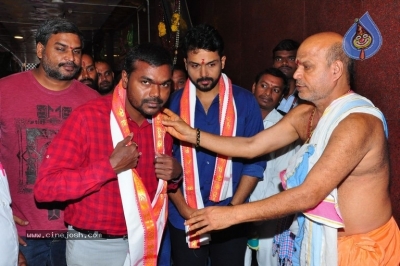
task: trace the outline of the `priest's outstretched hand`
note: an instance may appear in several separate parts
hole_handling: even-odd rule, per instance
[[[169,134],[178,139],[184,141],[194,144],[196,143],[196,129],[194,129],[187,124],[183,119],[169,109],[165,108],[163,111],[162,122],[166,129]]]

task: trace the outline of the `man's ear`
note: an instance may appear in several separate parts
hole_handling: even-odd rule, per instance
[[[122,85],[124,89],[126,89],[128,84],[128,77],[129,79],[127,72],[124,70],[122,70],[122,77],[121,75]]]
[[[221,69],[224,69],[226,60],[226,56],[222,56],[221,59]]]
[[[338,60],[337,60],[332,63],[332,66],[334,78],[336,80],[338,79],[343,75],[344,71],[344,65],[342,61]]]
[[[252,88],[252,93],[254,94],[256,86],[256,83],[253,83]]]
[[[43,44],[39,42],[38,41],[36,48],[37,57],[40,59],[42,59],[43,55],[44,48],[45,48]]]

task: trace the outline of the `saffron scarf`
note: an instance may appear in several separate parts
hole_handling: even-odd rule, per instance
[[[128,233],[129,249],[129,253],[124,265],[157,265],[157,256],[160,243],[167,217],[167,197],[166,193],[167,189],[167,182],[163,180],[159,179],[156,194],[152,202],[151,202],[145,187],[135,168],[118,174],[118,180],[126,223]],[[113,92],[112,107],[110,118],[111,133],[114,147],[122,140],[130,134],[125,109],[126,91],[122,86],[122,82],[120,82]],[[154,145],[156,153],[164,153],[164,143],[165,129],[162,125],[161,120],[161,114],[159,113],[152,118]]]
[[[181,149],[183,172],[183,176],[184,196],[187,203],[191,208],[199,209],[204,208],[200,187],[197,160],[195,147],[189,143],[181,141]],[[237,116],[235,103],[233,97],[231,80],[222,72],[219,82],[219,111],[220,133],[223,136],[235,136],[236,132]],[[218,202],[230,197],[232,197],[233,192],[232,183],[232,158],[217,154],[213,180],[209,198],[211,201]],[[183,120],[188,124],[193,127],[195,122],[196,88],[192,82],[188,80],[185,86],[180,103],[180,114]],[[198,248],[203,244],[208,244],[209,236],[205,235],[200,237],[194,237],[187,235],[187,241],[190,248]]]

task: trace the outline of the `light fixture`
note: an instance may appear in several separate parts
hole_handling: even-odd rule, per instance
[[[16,39],[23,39],[23,36],[19,36],[17,35],[13,37]]]
[[[64,3],[64,1],[62,0],[51,0],[52,3]]]

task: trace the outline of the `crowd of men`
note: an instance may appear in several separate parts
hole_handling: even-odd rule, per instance
[[[83,35],[75,25],[63,19],[52,19],[40,25],[36,35],[38,68],[0,79],[0,196],[3,203],[0,209],[0,248],[5,255],[0,256],[0,265],[159,265],[163,266],[254,265],[400,265],[400,231],[393,217],[388,189],[389,171],[386,122],[383,115],[369,100],[354,92],[350,86],[353,62],[342,50],[343,37],[330,31],[310,36],[300,44],[290,39],[281,40],[272,51],[273,65],[261,67],[250,91],[235,85],[223,71],[227,62],[223,38],[213,26],[202,24],[189,29],[183,39],[184,67],[173,66],[171,53],[160,45],[151,43],[139,44],[129,51],[122,67],[121,80],[116,80],[109,64],[104,61],[94,61],[91,55],[83,54]]]
[[[100,60],[95,62],[90,54],[82,54],[81,69],[78,76],[76,77],[80,82],[97,91],[102,95],[106,95],[107,94],[112,93],[115,85],[114,80],[114,73],[110,66],[106,61]]]

